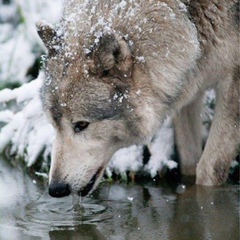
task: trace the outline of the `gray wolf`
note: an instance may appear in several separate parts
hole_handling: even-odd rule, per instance
[[[46,80],[42,89],[42,99],[44,110],[56,131],[56,137],[53,147],[49,184],[49,194],[54,197],[60,197],[75,193],[84,196],[90,193],[96,188],[111,157],[118,149],[135,144],[141,144],[150,141],[167,116],[173,116],[177,147],[181,160],[181,170],[184,175],[196,175],[196,185],[220,185],[226,181],[231,161],[236,155],[239,142],[239,41],[239,0],[191,0],[187,1],[173,0],[133,0],[129,1],[115,0],[71,0],[65,2],[61,22],[55,27],[43,22],[37,24],[38,32],[48,50],[48,56],[46,62]],[[202,97],[206,88],[215,88],[217,95],[214,119],[204,150],[202,152],[201,131],[201,117]]]

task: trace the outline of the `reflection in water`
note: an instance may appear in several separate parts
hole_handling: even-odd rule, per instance
[[[72,205],[72,197],[57,199],[49,197],[45,190],[26,175],[19,169],[10,167],[5,161],[0,159],[0,240],[27,240],[44,239],[59,240],[64,239],[99,240],[103,239],[118,240],[139,240],[144,239],[157,240],[239,240],[239,186],[229,185],[221,187],[201,187],[180,185],[176,187],[164,185],[156,186],[150,184],[142,186],[134,184],[104,184],[95,192],[93,197],[82,199],[83,209]]]
[[[77,227],[73,230],[68,230],[64,231],[54,230],[49,232],[49,236],[51,240],[80,240],[105,240],[106,238],[102,235],[101,231],[99,231],[95,225],[91,224],[81,224],[83,225],[75,226]]]

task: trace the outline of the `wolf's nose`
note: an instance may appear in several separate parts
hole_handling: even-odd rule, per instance
[[[69,185],[65,183],[58,183],[54,182],[49,185],[49,195],[52,197],[56,197],[58,198],[70,195],[71,192],[70,191]]]

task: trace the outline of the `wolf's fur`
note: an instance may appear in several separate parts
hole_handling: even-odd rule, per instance
[[[110,0],[91,1],[85,0],[66,1],[60,25],[55,29],[43,23],[38,23],[38,31],[49,51],[49,55],[46,65],[46,81],[43,87],[42,96],[44,108],[56,130],[56,138],[53,148],[50,176],[50,184],[67,183],[71,191],[81,194],[96,173],[97,180],[88,191],[92,191],[96,186],[113,153],[120,148],[135,144],[143,143],[151,139],[166,117],[171,114],[174,118],[177,145],[181,160],[182,173],[188,175],[197,175],[197,184],[208,185],[217,185],[225,182],[230,164],[236,153],[239,137],[239,27],[239,0],[192,0],[181,2],[177,0],[134,0],[130,1]],[[208,140],[202,154],[201,129],[201,121],[200,117],[203,92],[210,87],[215,87],[217,94],[217,100],[214,118]],[[74,133],[73,129],[74,123],[85,120],[90,123],[88,127],[79,133]]]

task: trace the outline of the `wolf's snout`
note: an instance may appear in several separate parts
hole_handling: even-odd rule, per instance
[[[54,183],[50,183],[49,188],[49,195],[52,197],[56,197],[58,198],[70,195],[71,191],[70,192],[70,188],[68,184],[64,183],[52,182]]]

